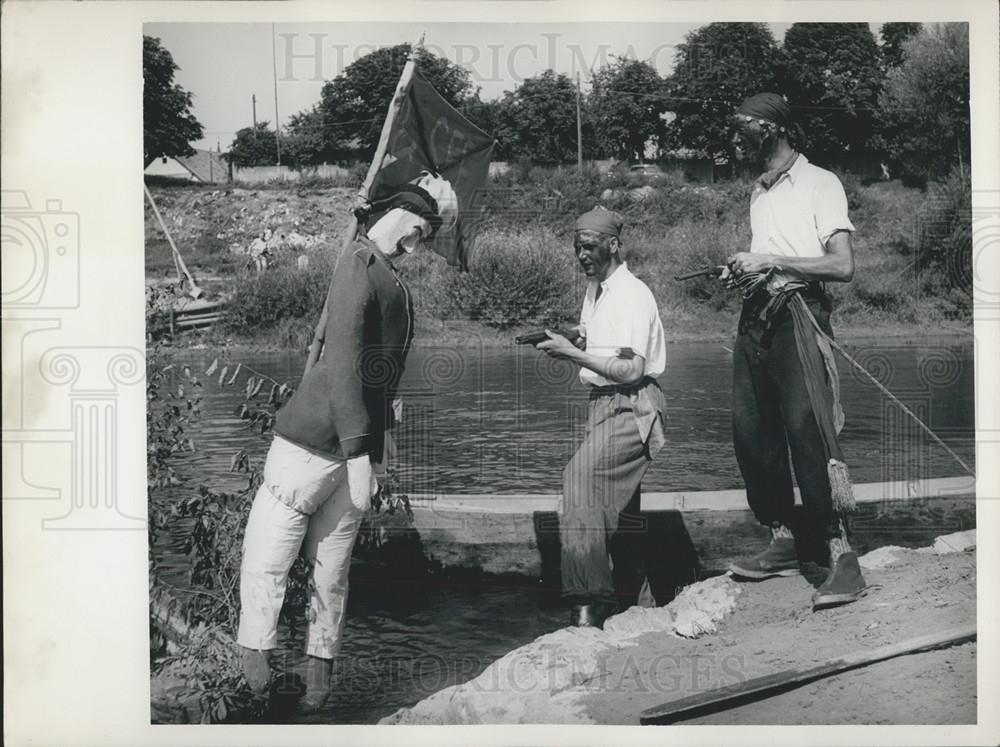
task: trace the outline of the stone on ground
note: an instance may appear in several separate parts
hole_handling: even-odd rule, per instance
[[[976,549],[976,529],[971,529],[963,531],[937,537],[934,542],[933,549],[935,553],[941,555],[950,553],[970,551]]]

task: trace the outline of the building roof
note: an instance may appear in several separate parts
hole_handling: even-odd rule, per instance
[[[228,165],[221,154],[213,151],[196,149],[193,156],[177,156],[176,160],[195,176],[199,180],[206,183],[223,182],[228,180]]]

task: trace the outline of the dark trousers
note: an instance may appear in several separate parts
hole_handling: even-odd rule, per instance
[[[796,345],[793,321],[787,308],[780,310],[767,324],[759,319],[760,307],[749,301],[744,307],[733,355],[733,432],[736,457],[746,485],[749,506],[760,523],[768,527],[793,526],[794,497],[789,452],[808,521],[819,535],[827,538],[839,536],[840,517],[833,510],[824,446],[811,406]],[[820,293],[806,298],[809,308],[824,331],[831,336],[829,300]],[[821,356],[818,347],[810,346],[809,355]],[[827,386],[828,406],[832,406],[832,393]]]
[[[566,597],[613,603],[622,594],[631,596],[634,591],[628,569],[644,536],[644,523],[638,511],[641,481],[651,461],[640,435],[629,397],[621,393],[613,392],[606,394],[592,394],[589,404],[586,438],[563,471],[563,499],[559,517],[561,552],[562,595]],[[619,559],[613,576],[608,556]]]

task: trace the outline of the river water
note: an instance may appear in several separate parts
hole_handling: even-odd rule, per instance
[[[417,348],[411,353],[401,387],[405,415],[395,438],[399,447],[398,469],[402,491],[483,494],[559,492],[562,468],[582,438],[588,396],[573,367],[522,346],[514,349]],[[730,419],[731,355],[721,343],[685,343],[668,346],[667,372],[659,379],[668,403],[666,425],[668,444],[651,468],[644,483],[644,490],[714,490],[742,486],[732,447]],[[852,344],[844,348],[946,440],[968,463],[974,458],[974,372],[971,343],[943,341],[939,344]],[[841,442],[856,483],[962,474],[959,466],[866,379],[840,359],[842,394],[847,420]],[[202,421],[194,435],[198,449],[184,469],[216,487],[235,486],[242,482],[228,473],[230,456],[245,447],[259,466],[269,441],[251,434],[232,412],[241,400],[238,388],[226,388],[207,381]],[[295,387],[301,374],[302,358],[299,354],[271,353],[233,360]],[[210,358],[194,360],[192,372],[209,367]]]
[[[397,435],[401,492],[486,494],[559,492],[561,471],[582,437],[587,397],[574,368],[525,347],[511,348],[418,348],[411,352],[401,388],[405,413]],[[337,668],[338,695],[328,709],[309,720],[330,723],[371,723],[446,686],[470,679],[505,652],[565,624],[566,613],[531,586],[508,588],[478,585],[474,588],[428,583],[402,585],[365,581],[352,587],[345,643]],[[667,398],[667,444],[643,482],[646,491],[727,489],[742,487],[732,448],[730,424],[731,354],[721,343],[682,343],[668,346],[668,366],[660,381]],[[974,369],[971,337],[916,343],[848,344],[844,348],[944,439],[970,465],[974,463]],[[840,360],[842,395],[847,421],[841,440],[855,483],[961,475],[961,468],[867,380]],[[253,433],[233,414],[241,399],[239,388],[221,387],[213,380],[206,382],[202,421],[189,433],[198,449],[178,467],[195,482],[225,491],[243,488],[246,478],[228,473],[231,456],[243,447],[260,467],[270,439]],[[297,385],[303,363],[302,355],[272,353],[232,359],[282,382]],[[198,376],[212,360],[184,358]],[[301,663],[295,642],[285,641],[291,665]]]

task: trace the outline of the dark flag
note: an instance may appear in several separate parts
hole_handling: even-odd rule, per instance
[[[384,199],[394,194],[398,186],[416,180],[422,171],[434,172],[451,183],[459,202],[459,217],[455,230],[443,231],[433,240],[432,248],[452,265],[468,270],[469,237],[477,216],[474,208],[476,192],[483,187],[487,175],[494,142],[492,138],[469,121],[438,94],[432,86],[415,70],[401,106],[392,124],[385,156],[369,191],[369,199],[373,202]]]

